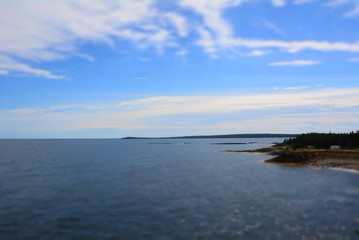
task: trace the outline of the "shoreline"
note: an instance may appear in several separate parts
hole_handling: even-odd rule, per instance
[[[276,146],[265,148],[247,150],[228,150],[225,152],[241,152],[263,154],[273,156],[273,158],[267,159],[262,162],[266,163],[270,163],[289,166],[307,166],[315,168],[336,168],[359,171],[359,151],[353,150],[332,150],[312,149],[308,149],[288,150],[284,148]]]

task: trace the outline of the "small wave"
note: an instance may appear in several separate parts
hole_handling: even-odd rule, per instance
[[[359,174],[359,171],[352,169],[347,169],[335,167],[330,167],[332,168],[328,168],[335,171],[339,171],[352,173]]]

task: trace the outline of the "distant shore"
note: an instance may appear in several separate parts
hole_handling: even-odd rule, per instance
[[[274,156],[274,157],[270,159],[264,160],[265,163],[272,163],[291,166],[308,166],[316,168],[339,168],[359,171],[359,150],[330,150],[312,149],[308,149],[288,150],[284,148],[273,146],[273,147],[257,149],[249,150],[228,150],[225,152],[240,152],[259,153]]]
[[[298,134],[272,134],[260,133],[258,134],[235,134],[215,135],[201,135],[187,136],[167,137],[125,137],[121,139],[129,140],[156,139],[207,139],[228,138],[290,138],[298,136]]]

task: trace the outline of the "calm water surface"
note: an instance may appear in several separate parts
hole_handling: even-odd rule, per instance
[[[227,153],[221,151],[228,149],[243,149],[264,147],[275,141],[282,141],[282,139],[242,139],[152,140],[0,140],[0,239],[150,239],[303,239],[358,239],[359,221],[359,174],[335,170],[318,170],[302,167],[286,167],[261,163],[266,156],[247,153]],[[259,142],[254,144],[236,145],[213,145],[222,142]]]

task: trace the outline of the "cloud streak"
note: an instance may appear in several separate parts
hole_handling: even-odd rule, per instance
[[[276,116],[288,114],[289,109],[302,109],[297,113],[290,114],[290,118],[301,117],[301,114],[306,114],[307,127],[315,130],[316,125],[310,125],[310,121],[321,114],[327,116],[332,114],[330,122],[335,122],[339,125],[346,126],[349,120],[336,117],[335,112],[354,112],[359,106],[359,88],[347,89],[337,89],[307,90],[303,89],[299,92],[286,92],[244,95],[220,96],[160,96],[109,104],[97,105],[62,105],[45,108],[10,109],[0,111],[0,132],[5,132],[9,130],[23,132],[32,132],[69,131],[75,131],[101,129],[136,130],[176,129],[197,127],[204,125],[209,128],[221,125],[223,130],[228,119],[239,119],[235,122],[244,122],[248,125],[260,124],[266,126],[268,121]],[[315,122],[321,122],[328,123],[328,119],[317,117]],[[350,121],[359,121],[359,114],[354,114]],[[288,121],[287,128],[298,129],[296,124],[289,125]],[[273,128],[267,128],[265,132],[270,132]],[[272,123],[278,123],[278,119]]]
[[[33,67],[34,64],[44,63],[52,61],[65,61],[70,58],[80,57],[94,62],[95,57],[80,51],[81,46],[86,43],[99,44],[105,44],[111,47],[116,47],[119,41],[130,41],[139,49],[154,48],[159,54],[163,54],[167,48],[174,48],[176,53],[187,48],[183,43],[189,44],[194,43],[211,57],[220,57],[229,52],[235,54],[243,49],[252,51],[255,56],[261,56],[265,52],[283,51],[291,53],[296,53],[302,51],[317,51],[326,52],[330,51],[353,52],[359,52],[359,43],[305,40],[297,41],[282,41],[274,39],[254,39],[236,35],[230,22],[224,17],[226,10],[240,7],[245,4],[251,4],[246,0],[201,0],[197,1],[183,0],[177,1],[175,7],[169,11],[159,8],[154,0],[123,1],[119,0],[102,1],[98,0],[88,1],[74,1],[70,0],[56,1],[34,0],[23,1],[19,0],[0,1],[0,71],[1,75],[23,74],[54,79],[60,79],[65,77],[50,70]],[[358,16],[359,3],[353,0],[349,1],[330,1],[331,6],[351,5],[353,9],[345,14],[349,17]],[[265,25],[282,36],[286,33],[269,21],[265,21]],[[282,7],[286,5],[287,1],[281,0],[272,0],[273,6]],[[294,2],[298,5],[312,1],[298,0]],[[194,14],[183,14],[184,9],[192,12]],[[187,51],[184,55],[188,55]]]
[[[286,4],[286,0],[272,0],[272,2],[273,6],[278,7],[284,7]]]
[[[276,48],[284,50],[289,52],[294,53],[301,51],[307,50],[324,51],[322,52],[331,51],[355,52],[359,52],[359,43],[353,43],[355,44],[349,43],[339,42],[317,41],[282,41],[272,40],[238,39],[233,39],[230,43],[234,46],[250,48]]]
[[[272,62],[267,65],[271,66],[305,66],[316,65],[321,63],[320,61],[310,60],[295,60],[293,61],[286,61],[276,62]]]
[[[52,79],[64,79],[65,77],[63,76],[54,74],[49,71],[41,69],[34,68],[26,64],[18,62],[10,58],[6,57],[1,57],[0,55],[0,74],[3,75],[8,75],[10,71],[11,72],[19,72],[23,74],[27,74],[27,75],[40,77]]]
[[[325,6],[334,8],[349,5],[352,9],[344,13],[343,17],[349,18],[358,17],[359,15],[359,1],[355,0],[332,0],[325,4],[327,5]]]
[[[359,43],[336,42],[307,40],[301,41],[283,41],[272,39],[253,39],[235,36],[234,36],[231,25],[222,17],[226,9],[239,6],[247,1],[228,1],[222,0],[215,4],[210,1],[204,0],[195,2],[187,0],[183,0],[181,5],[193,10],[196,13],[203,17],[203,26],[196,28],[200,38],[196,43],[206,51],[211,57],[218,57],[219,52],[235,51],[244,48],[255,50],[264,49],[275,50],[273,49],[282,50],[291,53],[296,53],[304,50],[327,52],[331,51],[354,52],[359,52]],[[265,25],[276,32],[283,36],[286,33],[273,24],[267,21]],[[278,0],[273,0],[272,4],[277,7],[285,7],[286,1]]]
[[[91,42],[96,44],[103,43],[114,47],[116,38],[128,39],[140,47],[154,46],[159,51],[171,41],[169,32],[157,24],[153,24],[157,15],[156,11],[152,6],[152,0],[130,1],[113,0],[109,1],[74,1],[69,0],[59,1],[30,0],[26,1],[16,0],[12,1],[0,1],[0,55],[12,60],[12,66],[1,61],[2,72],[13,73],[30,73],[39,77],[56,78],[60,77],[48,71],[32,67],[28,65],[35,62],[62,61],[70,57],[86,56],[93,61],[93,57],[78,52],[79,42]],[[179,28],[181,23],[181,18],[171,15],[174,24]],[[180,34],[185,34],[184,29],[180,28]],[[134,30],[131,26],[135,26]]]

